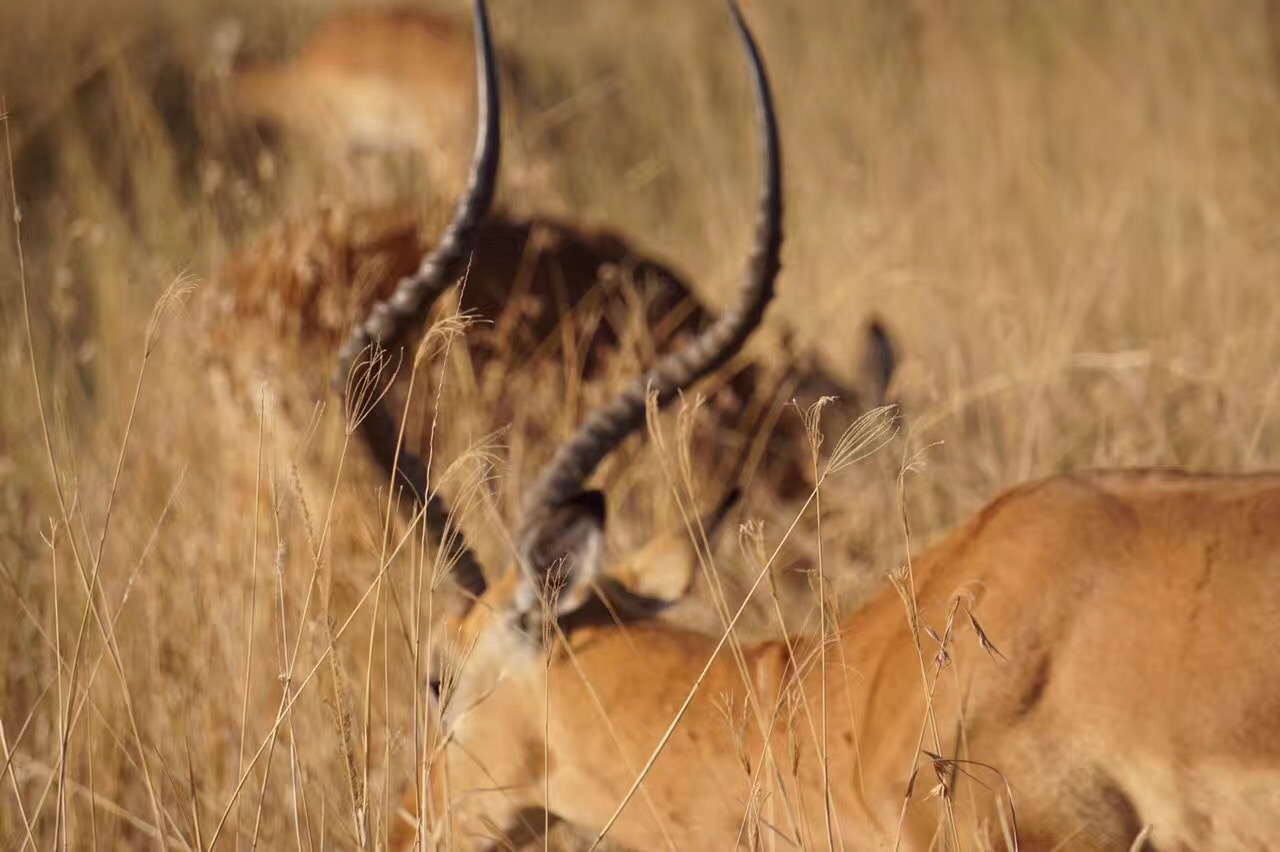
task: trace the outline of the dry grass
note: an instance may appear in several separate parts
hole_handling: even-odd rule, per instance
[[[327,4],[57,2],[0,7],[0,88],[11,104],[39,402],[34,391],[13,228],[0,249],[0,366],[8,392],[0,411],[0,841],[49,849],[59,835],[103,849],[154,839],[179,847],[258,840],[264,848],[346,846],[379,839],[421,744],[414,658],[439,565],[423,542],[399,539],[376,481],[348,449],[342,414],[324,394],[328,365],[255,339],[253,327],[220,331],[245,346],[235,355],[208,346],[198,305],[218,292],[209,279],[185,315],[153,309],[186,274],[208,280],[233,246],[279,216],[350,196],[350,187],[307,162],[287,157],[264,167],[255,147],[216,148],[217,120],[188,110],[209,27],[228,13],[246,20],[253,50],[280,50]],[[834,476],[822,489],[822,540],[807,526],[798,545],[852,596],[903,560],[895,491],[898,456],[928,463],[910,477],[907,512],[915,544],[928,540],[1004,486],[1062,467],[1179,464],[1198,469],[1254,470],[1279,464],[1280,322],[1280,79],[1272,6],[1103,2],[918,4],[829,1],[749,6],[777,86],[788,166],[788,237],[774,326],[795,328],[838,372],[852,373],[851,326],[872,310],[887,317],[908,355],[898,385],[909,427],[891,453]],[[716,3],[494,3],[496,33],[534,69],[542,94],[510,130],[512,163],[542,166],[542,190],[501,199],[510,207],[616,226],[687,270],[709,300],[724,298],[737,279],[754,178],[741,64]],[[439,411],[435,465],[451,494],[472,493],[466,532],[493,564],[520,485],[551,448],[526,436],[560,432],[645,352],[637,339],[601,387],[531,385],[517,365],[468,385],[465,346],[453,349]],[[634,511],[611,531],[619,552],[659,527],[681,523],[681,487],[712,500],[712,485],[636,446],[603,472],[613,494]],[[728,539],[718,557],[738,598],[757,573]],[[759,551],[771,551],[797,507],[772,507]],[[430,216],[443,219],[446,200],[426,198]],[[424,385],[438,388],[438,360],[430,360]],[[498,461],[494,488],[475,490]]]

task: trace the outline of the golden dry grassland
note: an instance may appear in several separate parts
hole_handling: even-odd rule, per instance
[[[0,255],[0,839],[5,848],[127,848],[164,837],[171,845],[342,848],[379,843],[414,760],[412,721],[421,686],[411,655],[430,553],[411,547],[382,568],[384,499],[326,389],[329,361],[251,322],[210,330],[204,306],[217,299],[224,259],[276,223],[333,207],[408,197],[435,228],[452,201],[432,194],[413,163],[397,162],[358,184],[291,145],[282,150],[223,133],[227,121],[196,96],[215,84],[209,40],[226,20],[238,20],[251,56],[282,57],[339,0],[211,3],[149,0],[5,0],[0,6],[0,92],[6,97],[22,242],[7,215]],[[787,239],[771,331],[789,331],[839,376],[853,375],[858,324],[873,313],[887,320],[904,355],[893,393],[904,404],[904,429],[886,449],[824,485],[822,542],[809,521],[794,536],[792,559],[805,565],[819,548],[848,606],[904,559],[896,482],[902,469],[913,546],[920,547],[1006,486],[1054,471],[1094,466],[1182,465],[1197,470],[1259,470],[1280,465],[1280,29],[1271,0],[883,2],[876,0],[746,3],[776,84],[787,169]],[[673,0],[492,2],[498,43],[529,71],[523,102],[508,105],[502,207],[615,228],[682,271],[712,305],[732,294],[749,236],[755,181],[750,105],[739,55],[720,5]],[[505,551],[501,524],[526,478],[579,416],[647,356],[642,334],[597,387],[535,382],[516,364],[494,365],[483,381],[459,379],[417,426],[436,435],[437,471],[463,457],[447,490],[472,497],[466,534],[492,557]],[[681,440],[673,413],[665,449],[633,443],[603,477],[629,508],[610,527],[619,551],[677,519],[671,487]],[[800,507],[747,497],[773,544]],[[717,558],[730,579],[748,557],[730,535]],[[718,485],[692,455],[691,486],[709,501]],[[694,424],[693,442],[720,440]]]

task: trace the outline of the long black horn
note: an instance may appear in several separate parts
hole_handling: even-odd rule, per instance
[[[345,396],[352,367],[361,353],[376,347],[390,351],[402,349],[408,336],[423,324],[437,297],[463,274],[479,223],[489,211],[494,194],[500,157],[500,108],[496,69],[485,0],[474,0],[477,71],[478,125],[472,165],[466,191],[457,204],[453,218],[434,250],[428,253],[415,273],[399,281],[392,297],[373,306],[367,318],[355,327],[340,353],[333,381],[338,392]],[[443,543],[448,512],[440,499],[431,493],[424,463],[412,453],[401,452],[397,461],[399,428],[384,402],[379,402],[362,421],[361,431],[372,452],[389,477],[398,474],[419,502],[425,501],[426,525]],[[460,587],[477,596],[486,589],[483,571],[457,531],[451,536],[459,550],[454,571]]]
[[[779,270],[782,229],[781,153],[769,81],[756,44],[734,1],[729,0],[729,8],[748,58],[754,89],[759,136],[762,178],[755,239],[737,303],[688,345],[663,357],[648,373],[638,378],[608,405],[593,412],[559,449],[525,496],[521,529],[522,556],[528,557],[541,523],[555,508],[579,495],[598,465],[619,443],[644,425],[647,393],[655,393],[659,407],[668,405],[680,391],[719,368],[738,352],[758,325],[775,292],[774,285]]]

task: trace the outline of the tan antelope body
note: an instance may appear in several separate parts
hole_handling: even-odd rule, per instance
[[[702,849],[724,849],[746,843],[754,784],[766,795],[758,819],[779,831],[779,848],[825,848],[820,710],[825,692],[828,723],[826,750],[836,831],[844,849],[891,848],[912,769],[921,766],[902,837],[907,849],[928,849],[942,826],[940,799],[925,800],[939,780],[923,750],[965,761],[950,793],[963,848],[1002,848],[1001,819],[1010,822],[1003,782],[1012,790],[1021,849],[1126,849],[1147,824],[1151,849],[1265,849],[1280,839],[1280,682],[1273,635],[1280,616],[1280,476],[1228,477],[1120,470],[1062,476],[1010,490],[914,562],[914,581],[921,620],[941,635],[954,599],[961,596],[946,669],[936,672],[937,643],[921,635],[941,747],[927,728],[921,666],[901,597],[890,587],[837,629],[824,678],[813,640],[795,640],[795,662],[781,640],[744,649],[750,685],[727,648],[722,650],[643,785],[659,819],[637,795],[608,836],[632,848]],[[716,650],[715,639],[658,625],[590,626],[570,631],[545,671],[537,643],[505,618],[499,590],[473,608],[456,647],[469,648],[446,695],[443,720],[452,740],[434,779],[453,831],[463,837],[483,834],[486,821],[518,834],[522,811],[543,807],[592,832],[602,830]],[[748,706],[748,689],[773,730],[771,764]],[[968,608],[1006,661],[985,652],[965,614]]]
[[[637,849],[814,848],[1265,849],[1280,841],[1280,657],[1274,652],[1280,613],[1280,476],[1208,476],[1156,471],[1101,471],[1054,477],[1010,490],[892,577],[893,582],[858,611],[812,634],[747,646],[663,624],[661,611],[687,589],[699,561],[686,537],[660,538],[619,566],[605,566],[605,497],[585,484],[616,444],[643,427],[646,413],[732,360],[759,321],[773,294],[781,250],[781,161],[768,81],[752,37],[732,3],[730,7],[751,64],[761,131],[763,184],[755,242],[737,304],[585,420],[529,489],[510,541],[516,566],[493,586],[465,541],[450,539],[453,571],[466,597],[437,643],[420,781],[407,794],[391,845],[501,848],[542,832],[544,812]],[[483,1],[477,0],[482,118],[470,186],[439,246],[354,332],[340,360],[337,383],[370,344],[399,348],[442,290],[460,274],[492,196],[498,158],[494,75]],[[394,417],[377,406],[362,428],[373,454],[417,496],[425,523],[441,534],[447,517],[419,459],[399,451]],[[620,584],[617,577],[638,578],[640,590]]]

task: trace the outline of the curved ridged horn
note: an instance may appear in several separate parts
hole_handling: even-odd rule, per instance
[[[645,424],[647,393],[656,393],[658,407],[667,406],[683,389],[719,368],[738,352],[758,325],[774,293],[774,282],[779,271],[782,228],[781,156],[770,86],[757,46],[734,1],[729,0],[729,8],[750,63],[761,148],[762,183],[754,244],[737,303],[689,344],[662,357],[648,373],[638,378],[608,405],[593,412],[555,454],[525,496],[521,534],[522,556],[530,560],[540,525],[555,509],[579,495],[597,466],[618,444]]]
[[[400,280],[391,298],[376,304],[364,321],[356,325],[340,353],[334,379],[335,386],[344,396],[353,364],[361,353],[373,347],[391,351],[401,348],[410,332],[423,324],[437,297],[463,273],[478,225],[489,210],[494,194],[500,156],[499,92],[485,0],[474,0],[475,33],[477,56],[477,136],[467,188],[437,246],[423,260],[417,272]],[[378,402],[362,421],[361,433],[376,459],[389,475],[397,474],[408,486],[417,501],[425,501],[426,525],[441,541],[445,541],[447,511],[439,499],[431,494],[424,463],[411,453],[401,452],[397,461],[399,428],[384,402]],[[483,572],[457,530],[450,536],[458,550],[455,575],[460,587],[477,596],[486,589]]]

